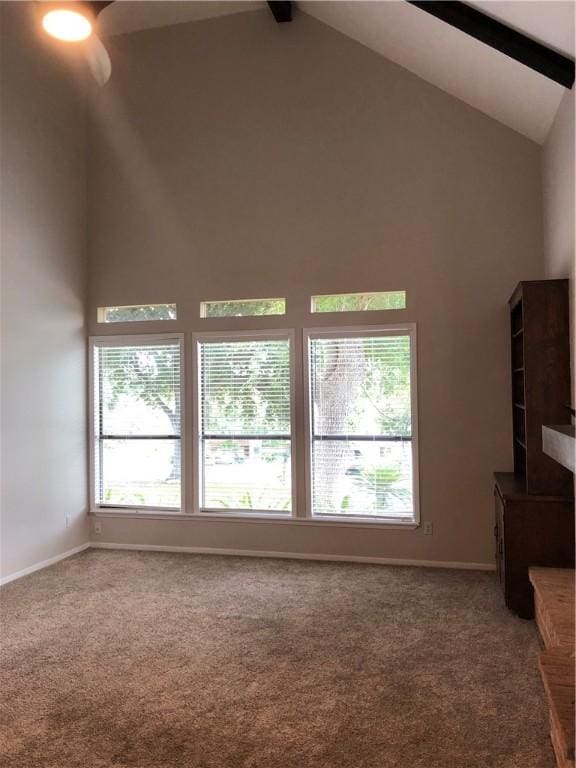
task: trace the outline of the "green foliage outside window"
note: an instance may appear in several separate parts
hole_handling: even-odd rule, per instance
[[[312,300],[312,311],[317,313],[336,312],[359,311],[394,310],[406,309],[406,296],[405,291],[389,292],[326,295],[314,296]]]
[[[158,304],[156,305],[125,306],[123,307],[107,307],[99,309],[99,322],[111,323],[116,322],[151,321],[177,320],[176,304]]]
[[[226,317],[261,316],[274,315],[283,315],[286,311],[286,304],[285,299],[263,299],[259,300],[244,300],[201,302],[201,316],[205,318]]]

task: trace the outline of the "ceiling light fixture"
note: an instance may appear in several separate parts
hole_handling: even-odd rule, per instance
[[[101,86],[105,85],[111,74],[111,62],[107,50],[98,35],[97,22],[100,13],[108,6],[112,4],[113,0],[51,0],[42,0],[36,3],[36,8],[39,15],[39,25],[50,36],[66,44],[73,43],[77,44],[76,51],[85,58],[95,80]]]
[[[42,26],[49,35],[61,41],[68,42],[80,42],[89,38],[92,33],[94,19],[89,4],[64,2],[57,6],[52,3],[42,18]]]

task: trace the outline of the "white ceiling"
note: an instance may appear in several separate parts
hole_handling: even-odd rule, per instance
[[[167,26],[179,23],[189,22],[262,8],[264,4],[263,0],[116,0],[112,5],[104,9],[99,18],[99,29],[102,35],[115,35],[149,28]]]
[[[299,0],[298,10],[310,15],[366,46],[438,87],[539,143],[545,141],[565,89],[554,82],[402,0]],[[204,19],[264,7],[264,0],[201,1],[159,0],[120,0],[104,10],[100,18],[102,34],[119,34],[136,30]],[[574,0],[472,0],[469,4],[574,59]]]
[[[493,17],[556,50],[574,58],[575,46],[575,31],[574,26],[575,12],[575,2],[566,0],[467,0],[467,4],[474,6],[479,10],[488,15]]]

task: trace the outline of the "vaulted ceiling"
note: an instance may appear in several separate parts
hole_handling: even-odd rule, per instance
[[[285,25],[287,34],[297,34],[298,12],[307,14],[348,36],[445,91],[537,142],[544,143],[565,91],[564,87],[403,0],[299,0],[293,25]],[[468,4],[570,58],[574,58],[575,3],[571,0],[476,0]],[[124,0],[106,8],[100,19],[102,33],[111,35],[259,9],[266,5],[260,0],[209,1],[135,2]]]

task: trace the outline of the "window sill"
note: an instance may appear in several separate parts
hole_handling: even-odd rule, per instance
[[[211,513],[197,513],[154,511],[129,511],[125,509],[114,510],[110,509],[97,509],[90,512],[90,516],[99,517],[136,519],[175,520],[185,520],[220,523],[224,522],[263,523],[273,523],[283,525],[292,525],[308,527],[328,527],[361,528],[373,529],[379,527],[389,530],[417,530],[420,526],[419,522],[387,519],[377,520],[360,519],[356,520],[344,520],[336,518],[327,518],[317,519],[272,515],[253,515],[238,513],[233,513],[222,515]]]

